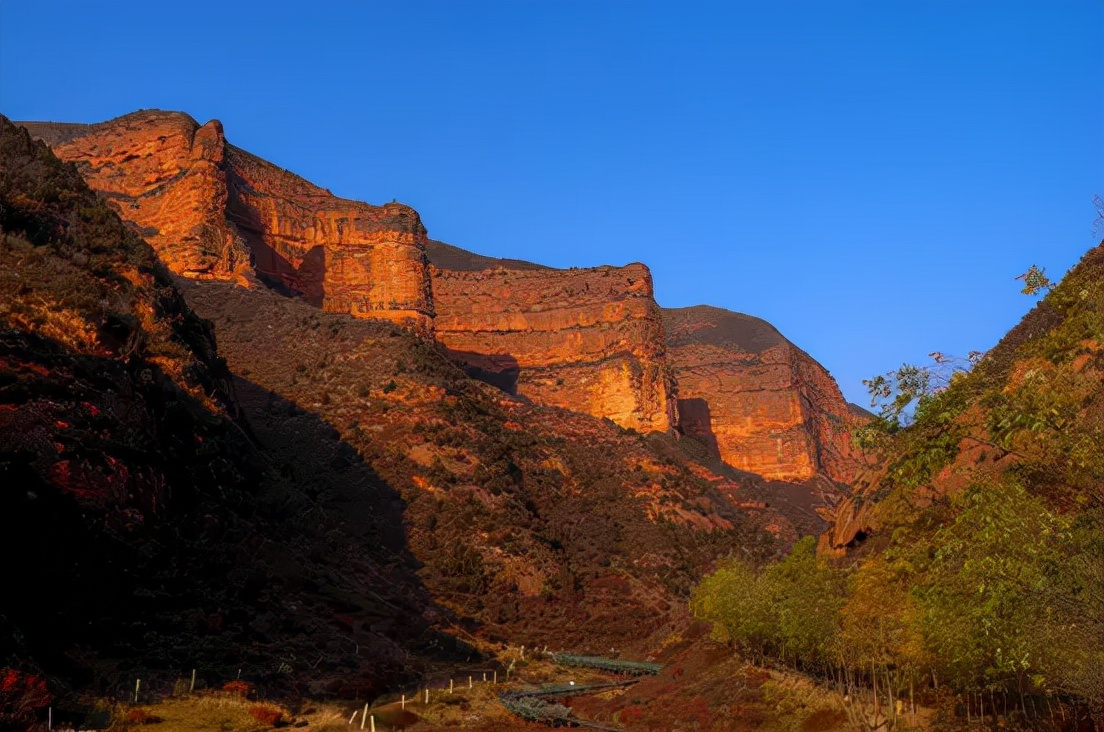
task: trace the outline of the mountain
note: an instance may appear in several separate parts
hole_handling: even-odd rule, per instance
[[[881,444],[882,453],[876,466],[859,472],[849,493],[833,510],[824,510],[832,525],[821,541],[821,552],[841,554],[872,536],[884,537],[901,523],[909,522],[971,484],[1008,475],[1020,478],[1063,510],[1097,505],[1104,472],[1098,447],[1104,442],[1104,399],[1102,355],[1104,257],[1104,243],[1090,250],[1054,289],[989,351],[971,372],[958,374],[943,392],[931,396],[913,426]]]
[[[847,483],[857,463],[848,445],[848,431],[864,418],[847,406],[828,372],[785,339],[758,349],[751,341],[729,338],[741,316],[703,307],[662,312],[654,300],[651,274],[645,266],[554,269],[516,260],[488,258],[428,238],[417,212],[398,203],[375,206],[343,199],[228,143],[217,120],[201,125],[181,112],[141,111],[99,124],[22,123],[64,160],[75,162],[87,181],[144,235],[172,271],[195,280],[229,280],[248,286],[262,282],[332,312],[390,320],[435,336],[470,375],[543,405],[574,409],[644,433],[679,429],[714,446],[714,454],[736,468],[797,482],[819,474]]]
[[[145,684],[167,684],[195,666],[225,680],[238,668],[270,688],[352,698],[399,686],[450,662],[480,659],[481,650],[506,642],[643,655],[688,621],[684,598],[702,572],[733,551],[763,561],[822,522],[808,509],[813,487],[768,482],[717,463],[696,440],[662,432],[640,433],[580,412],[542,405],[469,377],[446,347],[415,328],[330,311],[259,285],[246,270],[233,270],[233,279],[174,277],[128,224],[81,177],[23,130],[0,119],[0,446],[2,546],[6,590],[0,596],[0,663],[41,669],[68,684],[116,690],[139,674]],[[783,490],[795,497],[776,508],[760,498]]]
[[[646,431],[671,428],[673,409],[663,367],[664,345],[648,272],[642,265],[566,273],[531,267],[511,276],[467,268],[484,260],[468,255],[464,270],[434,268],[425,255],[429,242],[418,213],[398,203],[374,206],[341,198],[226,142],[220,122],[201,125],[182,113],[146,111],[90,126],[23,123],[65,160],[76,162],[84,178],[144,235],[170,269],[188,278],[247,282],[256,278],[302,297],[327,311],[389,320],[431,332],[479,371],[488,371],[498,382],[544,404],[568,407]],[[445,257],[447,245],[435,244],[430,251]]]
[[[843,645],[862,668],[875,662],[896,669],[917,669],[939,682],[945,694],[973,695],[984,689],[1020,700],[1011,710],[1025,728],[1045,728],[1051,723],[1030,700],[1055,700],[1082,730],[1104,726],[1104,428],[1104,243],[1093,247],[970,372],[957,374],[944,389],[921,399],[911,425],[878,434],[870,442],[879,455],[878,466],[859,475],[849,495],[825,514],[832,523],[819,542],[819,556],[852,568],[852,596],[842,608]],[[888,629],[871,644],[871,627]]]

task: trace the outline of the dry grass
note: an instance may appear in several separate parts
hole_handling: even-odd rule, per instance
[[[772,712],[767,729],[801,732],[825,732],[851,729],[846,705],[841,695],[824,687],[803,675],[772,670],[771,678],[762,685],[763,698]]]
[[[259,732],[280,728],[287,728],[304,721],[308,724],[298,728],[314,730],[348,730],[347,720],[340,709],[325,705],[315,705],[309,714],[295,715],[289,708],[276,702],[252,700],[240,694],[219,691],[170,697],[153,704],[138,706],[123,706],[115,710],[112,730],[149,730],[153,732],[193,732],[200,730],[215,732]]]

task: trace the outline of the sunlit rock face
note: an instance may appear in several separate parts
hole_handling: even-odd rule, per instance
[[[430,270],[425,229],[416,210],[398,203],[376,206],[339,198],[328,191],[228,143],[217,120],[201,125],[181,112],[141,111],[97,125],[26,123],[32,134],[45,140],[62,159],[76,163],[92,187],[107,198],[124,219],[138,227],[172,271],[193,279],[233,279],[244,285],[260,282],[301,296],[326,311],[386,319],[437,335],[477,375],[541,404],[563,407],[610,419],[621,426],[644,431],[667,430],[675,423],[673,385],[665,359],[665,342],[649,271],[642,265],[559,271],[515,261],[489,259],[434,241],[439,267]]]
[[[358,317],[382,318],[430,329],[433,313],[425,254],[426,230],[415,210],[398,202],[377,206],[336,197],[326,190],[242,150],[232,147],[228,156],[232,198],[228,214],[249,242],[257,272],[306,295],[307,300],[330,312],[349,313]]]
[[[195,279],[235,279],[247,285],[254,277],[303,296],[328,311],[391,320],[425,330],[432,328],[432,306],[425,250],[426,232],[415,210],[397,203],[378,206],[338,198],[326,190],[227,143],[221,125],[216,119],[202,126],[186,114],[144,110],[96,125],[24,123],[32,134],[45,140],[61,159],[75,163],[90,185],[105,197],[125,220],[133,222],[173,272]]]
[[[707,306],[662,310],[668,341],[668,352],[678,384],[678,406],[681,429],[712,447],[720,458],[734,467],[774,479],[803,480],[820,473],[840,482],[849,482],[860,463],[851,446],[850,430],[863,419],[847,404],[830,374],[818,363],[783,337],[773,326],[757,318]]]
[[[175,272],[195,278],[229,279],[250,271],[250,255],[241,238],[225,219],[228,194],[225,171],[226,146],[221,124],[215,120],[201,126],[187,115],[154,111],[135,113],[98,125],[25,124],[33,135],[44,138],[59,158],[74,163],[90,186],[105,197],[124,219],[137,224],[143,237],[154,247],[163,261]]]
[[[172,271],[189,278],[234,280],[246,286],[260,282],[303,298],[326,311],[389,320],[435,335],[478,377],[541,404],[578,410],[644,432],[669,430],[681,421],[685,432],[699,436],[732,466],[774,478],[803,479],[819,472],[846,481],[854,468],[846,432],[854,418],[828,373],[763,321],[706,307],[661,312],[654,300],[651,276],[645,265],[556,270],[513,260],[494,260],[429,240],[417,211],[398,203],[375,206],[343,198],[228,143],[217,120],[201,125],[181,112],[141,111],[96,125],[28,123],[31,133],[45,140],[62,159],[76,163],[90,185],[145,236]]]
[[[668,430],[675,422],[672,381],[667,367],[662,319],[654,299],[650,271],[643,264],[564,270],[542,268],[465,270],[433,268],[432,285],[436,313],[436,336],[462,360],[502,387],[545,405],[564,407],[607,418],[621,426],[646,432]]]

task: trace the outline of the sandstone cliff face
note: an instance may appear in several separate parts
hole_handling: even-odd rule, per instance
[[[396,202],[379,207],[341,198],[238,148],[230,147],[227,157],[231,196],[228,215],[249,242],[257,272],[280,281],[327,311],[406,322],[427,330],[433,315],[425,253],[426,231],[414,209]]]
[[[559,271],[513,260],[497,260],[428,240],[417,211],[398,203],[375,206],[345,199],[227,143],[217,120],[202,126],[182,113],[142,111],[97,125],[26,123],[32,133],[49,143],[61,159],[76,162],[91,186],[107,198],[123,218],[138,226],[171,270],[194,279],[233,279],[244,285],[258,280],[302,296],[325,311],[392,320],[430,333],[437,325],[442,341],[484,378],[542,404],[583,411],[641,431],[666,430],[675,422],[671,379],[666,368],[661,317],[653,298],[650,275],[644,266]],[[441,268],[429,271],[427,245]]]
[[[668,339],[668,352],[678,384],[678,412],[682,430],[708,444],[728,465],[773,479],[804,480],[820,472],[840,482],[850,482],[860,462],[850,445],[850,429],[862,419],[849,407],[831,376],[822,366],[783,337],[777,330],[761,319],[712,307],[700,306],[662,311]]]
[[[519,269],[456,270],[433,267],[432,288],[437,315],[435,325],[437,337],[460,358],[500,386],[546,405],[564,407],[610,419],[622,427],[646,431],[666,430],[676,423],[672,400],[673,386],[666,362],[662,318],[654,299],[650,273],[643,264],[575,270]]]
[[[187,115],[152,111],[133,114],[97,125],[79,126],[28,125],[32,134],[45,138],[60,159],[75,163],[89,185],[107,199],[123,218],[139,225],[141,233],[171,270],[187,276],[226,279],[249,270],[249,254],[237,233],[227,224],[224,215],[228,194],[224,169],[226,147],[220,122],[212,121],[201,127]]]
[[[339,198],[305,180],[228,144],[218,120],[201,126],[186,114],[146,110],[96,125],[25,124],[32,134],[44,139],[61,159],[76,163],[92,188],[106,197],[123,218],[134,223],[172,271],[193,279],[237,279],[243,283],[253,273],[303,296],[329,311],[385,319],[429,330],[433,317],[425,253],[426,232],[415,210],[397,203],[379,207]]]

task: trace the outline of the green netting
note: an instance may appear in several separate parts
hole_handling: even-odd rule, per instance
[[[552,658],[555,663],[567,666],[592,668],[622,674],[639,675],[648,674],[655,675],[661,670],[662,666],[655,663],[608,659],[607,658],[566,654],[553,654]]]

